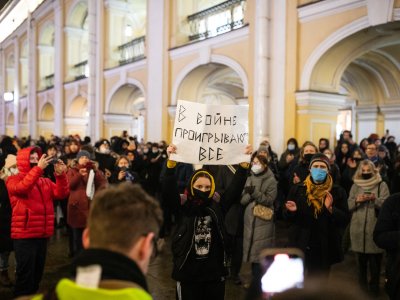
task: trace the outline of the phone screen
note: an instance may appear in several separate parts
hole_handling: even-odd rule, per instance
[[[304,280],[304,269],[303,260],[299,255],[282,252],[283,253],[278,253],[264,256],[261,261],[261,265],[263,272],[261,279],[261,286],[263,297],[263,299],[270,299],[274,294],[279,293],[292,288],[302,288]]]

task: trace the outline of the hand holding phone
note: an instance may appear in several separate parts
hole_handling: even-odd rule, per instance
[[[262,295],[263,299],[270,299],[274,294],[279,293],[292,288],[302,288],[304,280],[304,266],[303,262],[304,256],[301,250],[293,248],[284,248],[282,249],[266,249],[261,252],[260,261],[262,271],[261,284]]]

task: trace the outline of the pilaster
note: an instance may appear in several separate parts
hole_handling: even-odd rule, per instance
[[[64,126],[63,103],[64,90],[63,86],[64,76],[64,57],[63,14],[63,6],[61,0],[56,0],[54,3],[54,22],[55,26],[54,39],[54,48],[56,55],[54,55],[55,62],[54,63],[54,130],[54,134],[58,136],[65,135],[63,130]]]
[[[257,146],[265,137],[269,137],[270,133],[268,120],[270,107],[269,99],[269,61],[270,55],[269,51],[270,39],[270,1],[260,0],[256,0],[255,3],[256,10],[255,15],[255,21],[254,28],[255,32],[254,61],[254,85],[253,118],[254,122],[253,129],[253,141]]]
[[[32,18],[30,14],[28,16],[28,72],[28,93],[27,97],[28,107],[28,118],[29,132],[32,138],[38,138],[37,133],[38,133],[37,124],[37,68],[36,38],[37,32],[36,24],[35,19]]]
[[[18,136],[20,135],[19,124],[20,117],[19,110],[19,88],[20,84],[19,67],[19,60],[20,56],[19,45],[18,36],[15,36],[13,41],[14,47],[14,103],[13,107],[14,115],[14,134]]]
[[[150,141],[158,141],[162,139],[162,133],[167,131],[167,126],[163,126],[166,116],[163,116],[164,101],[166,102],[164,95],[164,86],[166,82],[166,78],[164,60],[164,56],[167,56],[165,51],[166,33],[165,18],[168,5],[165,0],[148,0],[147,5],[147,20],[146,47],[147,51],[146,55],[148,64],[147,89],[148,89],[146,102],[146,116],[146,131],[145,138]]]

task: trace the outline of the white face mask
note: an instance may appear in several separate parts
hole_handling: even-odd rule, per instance
[[[255,174],[258,174],[262,172],[264,170],[262,166],[260,165],[254,165],[251,167],[251,171]]]
[[[295,149],[295,145],[293,144],[288,144],[288,150],[290,150],[290,151]]]
[[[100,150],[100,152],[104,154],[107,154],[111,151],[109,149],[105,147],[101,147]]]

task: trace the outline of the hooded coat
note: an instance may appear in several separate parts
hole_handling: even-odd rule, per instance
[[[213,177],[205,169],[195,171],[189,181],[186,196],[181,198],[178,192],[177,180],[175,175],[174,168],[167,168],[163,183],[164,200],[169,198],[169,201],[176,201],[181,203],[181,217],[171,243],[174,266],[172,276],[176,281],[189,282],[220,281],[222,277],[226,275],[226,259],[228,247],[228,238],[224,224],[224,216],[234,202],[238,202],[245,183],[247,173],[246,169],[239,167],[231,183],[225,192],[220,198],[215,191],[215,185]],[[209,192],[208,199],[203,205],[197,206],[194,203],[196,200],[194,196],[193,180],[199,172],[208,173],[211,178],[211,191]],[[208,218],[205,222],[208,226],[199,226],[203,218]],[[198,254],[205,245],[207,255]]]
[[[30,154],[34,151],[38,153],[40,158],[42,153],[39,147],[28,147],[17,152],[17,167],[20,173],[8,177],[6,183],[12,209],[11,236],[13,239],[36,238],[48,238],[54,233],[54,214],[53,199],[63,200],[69,195],[69,186],[67,177],[65,173],[59,175],[55,174],[56,183],[53,183],[50,179],[41,177],[44,172],[39,166],[30,167]]]
[[[266,171],[258,175],[253,174],[248,178],[245,186],[255,186],[254,190],[251,194],[243,192],[241,200],[241,204],[246,206],[244,217],[243,253],[243,261],[256,263],[259,262],[259,253],[265,248],[274,246],[274,236],[275,228],[273,220],[266,221],[254,216],[253,211],[255,205],[258,204],[274,209],[274,201],[277,195],[277,182],[272,171],[268,168]]]

